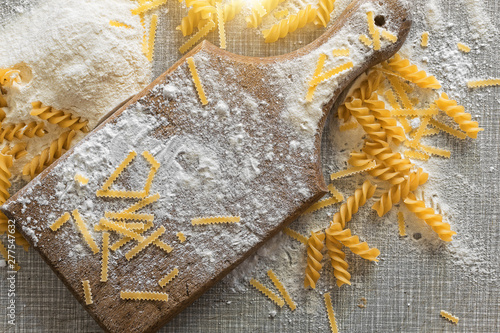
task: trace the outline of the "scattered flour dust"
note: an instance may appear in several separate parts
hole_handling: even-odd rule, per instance
[[[141,51],[142,35],[143,31],[138,17],[131,14],[130,9],[136,6],[134,2],[127,0],[85,0],[45,0],[32,4],[28,9],[14,11],[0,20],[0,34],[3,46],[0,50],[0,69],[13,66],[20,69],[24,82],[7,89],[7,102],[5,124],[24,122],[41,121],[30,116],[31,102],[38,101],[55,108],[69,111],[73,114],[89,121],[89,127],[93,129],[99,120],[122,101],[140,91],[150,82],[151,66]],[[29,154],[16,162],[12,171],[14,175],[20,174],[20,168],[59,136],[63,131],[55,125],[47,123],[45,137],[29,139],[27,149]],[[132,27],[131,29],[110,26],[110,20],[126,23]],[[79,135],[75,141],[83,136]]]

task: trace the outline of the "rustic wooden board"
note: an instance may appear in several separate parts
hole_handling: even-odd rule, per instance
[[[314,201],[325,193],[325,186],[319,166],[319,151],[321,132],[327,113],[343,89],[363,71],[395,53],[406,37],[411,23],[398,1],[358,1],[349,6],[342,19],[315,42],[291,54],[270,58],[248,58],[227,53],[206,42],[192,51],[119,110],[81,142],[4,205],[3,211],[16,221],[17,227],[102,328],[111,332],[147,332],[156,330],[187,306],[250,254],[295,218]],[[185,58],[193,56],[196,60],[207,96],[221,96],[231,110],[239,110],[250,140],[244,144],[245,154],[254,149],[259,153],[259,145],[271,142],[274,159],[260,164],[258,175],[245,181],[234,171],[242,167],[242,162],[230,154],[216,157],[227,164],[219,177],[231,183],[236,193],[221,193],[223,201],[217,201],[201,188],[196,191],[187,189],[176,196],[168,196],[169,172],[158,173],[150,193],[159,193],[163,199],[154,204],[155,227],[164,226],[168,231],[160,238],[175,249],[168,255],[156,247],[149,247],[130,262],[117,252],[112,254],[109,282],[100,282],[100,255],[93,255],[72,223],[65,224],[57,233],[47,228],[61,213],[83,206],[90,198],[95,215],[86,221],[91,229],[106,210],[118,209],[130,205],[130,200],[96,198],[94,194],[107,176],[126,154],[117,159],[102,153],[132,146],[139,154],[144,150],[152,151],[164,169],[177,157],[183,142],[177,138],[188,138],[212,151],[234,151],[226,140],[233,123],[223,121],[210,127],[201,116],[176,112],[179,105],[197,100],[194,87],[174,100],[167,98],[156,88],[169,85],[185,91],[187,82],[192,85]],[[323,114],[317,118],[316,131],[303,133],[283,118],[282,113],[286,112],[287,86],[302,86],[311,77],[304,77],[292,71],[283,76],[284,70],[307,64],[314,70],[319,52],[327,52],[346,38],[345,25],[357,27],[367,35],[365,3],[376,5],[377,11],[388,19],[385,28],[398,34],[398,43],[386,45],[378,52],[363,48],[366,57],[351,70],[331,80],[332,92],[320,95]],[[73,177],[97,143],[104,144],[103,150],[94,152],[107,174],[96,173],[77,199],[70,202],[61,194],[61,185],[72,189]],[[169,302],[129,301],[119,299],[119,291],[127,289],[165,291],[169,294]],[[240,225],[190,226],[190,219],[198,215],[241,215]],[[156,282],[174,267],[179,267],[180,275],[163,290]],[[94,304],[85,305],[81,283],[85,278],[91,282]],[[162,122],[146,129],[130,127],[145,116],[153,116]],[[178,244],[175,234],[185,229],[190,236],[185,244]],[[210,117],[215,114],[217,100],[213,99],[203,109]],[[157,151],[146,138],[166,143],[164,150]],[[315,142],[312,147],[298,149],[290,144],[294,140],[299,143]],[[242,102],[249,97],[260,102],[258,110]],[[213,201],[214,211],[207,211],[204,203]],[[128,133],[134,131],[144,138],[144,143]],[[107,134],[121,132],[122,136],[105,139]],[[74,249],[77,244],[82,249],[75,259]],[[124,179],[121,186],[134,187]],[[354,47],[362,48],[361,43],[348,43]],[[207,72],[213,80],[206,82]]]

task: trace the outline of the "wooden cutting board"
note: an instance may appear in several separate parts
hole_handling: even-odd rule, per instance
[[[379,1],[360,0],[352,3],[333,26],[314,42],[290,54],[268,58],[252,58],[231,54],[205,42],[198,46],[117,111],[91,133],[7,202],[2,209],[68,288],[106,332],[149,332],[157,330],[289,223],[327,191],[319,163],[320,139],[326,116],[343,90],[363,71],[393,55],[405,40],[411,24],[406,9],[397,0]],[[151,167],[141,154],[148,151],[160,164],[147,195],[159,194],[159,199],[137,212],[143,214],[154,214],[153,227],[144,233],[146,237],[159,228],[166,228],[160,240],[174,249],[169,253],[157,246],[148,246],[129,261],[125,256],[138,242],[133,240],[109,254],[109,280],[101,283],[102,232],[94,230],[107,211],[120,211],[141,200],[136,198],[110,198],[96,195],[111,174],[132,150],[138,154],[109,188],[113,190],[143,191]],[[382,28],[397,36],[397,42],[382,40],[381,49],[376,51],[360,42],[360,34],[369,35],[366,14],[372,10]],[[311,102],[305,100],[321,52],[327,56],[322,73],[352,61],[352,67],[318,84]],[[72,217],[55,232],[50,227],[58,217],[77,208],[100,252],[95,254],[82,236]],[[120,299],[120,290],[164,292],[169,295],[168,302]],[[193,217],[218,216],[240,216],[240,222],[208,225],[192,225]],[[201,105],[187,62],[192,56],[208,103]],[[174,268],[179,270],[179,275],[163,288],[157,282]],[[89,280],[93,303],[86,306],[82,280]],[[350,56],[333,57],[332,49],[349,48]],[[89,178],[88,184],[82,185],[73,179],[77,173]],[[116,232],[110,232],[112,244],[120,238]],[[188,239],[181,243],[177,236],[182,231]]]

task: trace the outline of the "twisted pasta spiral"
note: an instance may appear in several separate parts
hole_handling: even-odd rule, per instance
[[[322,266],[321,262],[322,258],[321,250],[323,249],[325,237],[324,233],[320,232],[314,232],[312,231],[307,243],[307,266],[305,272],[304,287],[306,288],[310,286],[311,288],[315,289],[317,280],[319,279],[320,275],[319,271],[321,270]]]
[[[50,123],[55,124],[63,128],[69,128],[73,130],[80,130],[85,133],[88,132],[87,123],[89,122],[83,120],[79,117],[76,116],[74,117],[70,114],[60,110],[57,110],[49,106],[44,106],[41,102],[37,101],[32,103],[33,108],[30,114],[34,116],[37,116],[42,119],[46,120]]]
[[[435,101],[438,107],[445,112],[448,116],[452,117],[459,126],[469,137],[473,138],[477,138],[478,132],[485,130],[478,127],[478,122],[471,120],[471,114],[465,112],[463,106],[457,104],[457,102],[448,98],[447,94],[442,93],[439,99]]]
[[[380,198],[372,207],[376,211],[380,217],[386,214],[391,209],[393,205],[407,198],[410,192],[415,190],[419,186],[427,182],[428,178],[428,174],[418,167],[417,171],[411,173],[410,176],[405,176],[405,180],[403,183],[391,186],[391,188],[387,192],[383,194]]]
[[[11,172],[10,172],[9,168],[12,167],[13,161],[13,156],[9,155],[0,154],[0,204],[3,204],[10,196],[8,189],[10,188],[11,184],[9,180],[11,176]]]
[[[388,67],[398,73],[402,76],[409,81],[414,83],[418,86],[424,88],[438,89],[442,87],[434,76],[428,76],[424,70],[419,71],[417,65],[412,65],[408,59],[404,59],[398,54],[397,54],[387,62]]]
[[[214,5],[211,1],[203,0],[186,0],[186,5],[189,7],[194,7],[191,9],[193,9],[195,13],[200,13],[202,19],[209,19],[213,17],[216,13],[216,9]]]
[[[349,228],[343,230],[340,223],[333,223],[329,228],[329,235],[337,240],[350,249],[354,253],[365,259],[372,261],[378,261],[377,256],[380,255],[380,251],[375,248],[370,248],[366,242],[360,242],[358,235],[352,236],[351,231]]]
[[[365,104],[374,115],[376,121],[380,124],[382,128],[386,133],[388,138],[392,139],[396,144],[400,144],[402,142],[406,139],[405,133],[403,128],[397,125],[397,120],[391,116],[390,111],[385,108],[385,103],[378,99],[378,95],[374,92],[369,98],[364,100]]]
[[[262,18],[259,14],[257,9],[252,7],[252,11],[251,15],[247,16],[245,19],[247,23],[247,27],[252,28],[257,28],[260,24],[262,22]],[[266,15],[268,14],[277,7],[279,3],[283,2],[285,0],[263,0],[260,4],[266,11]]]
[[[316,18],[314,22],[315,25],[320,25],[324,27],[326,27],[328,23],[330,20],[330,15],[334,8],[334,6],[335,0],[319,0],[317,14],[316,13]]]
[[[27,144],[28,143],[23,142],[19,142],[19,143],[14,144],[13,148],[8,145],[5,146],[1,151],[2,154],[9,155],[13,156],[14,159],[18,159],[27,154],[26,148]]]
[[[338,287],[343,286],[341,285],[345,284],[351,285],[350,280],[351,276],[349,272],[347,271],[348,265],[345,259],[345,254],[342,250],[342,244],[338,241],[330,234],[328,234],[332,232],[328,229],[325,230],[326,236],[326,246],[328,250],[328,254],[331,260],[331,264],[334,270],[334,275],[336,278],[336,283]]]
[[[176,27],[176,29],[181,31],[184,37],[185,36],[190,35],[193,33],[195,26],[196,28],[201,21],[203,23],[205,20],[202,19],[200,12],[196,12],[193,8],[188,11],[187,16],[183,17],[180,25]]]
[[[284,19],[275,24],[269,29],[263,31],[263,35],[266,43],[270,43],[274,42],[280,38],[284,38],[287,34],[293,32],[298,28],[300,28],[311,22],[315,19],[317,9],[312,7],[310,4],[306,8],[301,10],[296,14],[290,16],[286,19]]]
[[[385,132],[382,128],[380,124],[375,121],[375,117],[370,114],[370,110],[364,105],[361,99],[354,99],[351,97],[351,101],[345,103],[345,107],[349,112],[358,122],[362,127],[367,134],[374,140],[387,141],[387,136]]]
[[[391,167],[384,166],[380,161],[376,161],[376,167],[366,171],[372,176],[384,180],[388,181],[392,184],[398,184],[404,181],[403,175],[399,172],[396,171]],[[368,156],[365,152],[352,152],[350,157],[348,163],[354,166],[358,166],[365,165],[373,160],[373,158]]]
[[[44,122],[39,123],[33,122],[27,124],[22,122],[15,124],[7,125],[4,127],[0,128],[0,142],[1,144],[4,140],[11,141],[15,138],[21,139],[25,136],[31,138],[35,136],[41,137],[47,133],[44,129]]]
[[[379,140],[374,141],[376,142],[370,142],[366,141],[363,148],[363,152],[374,157],[381,162],[385,166],[393,168],[394,170],[403,174],[408,174],[412,166],[411,162],[407,159],[402,157],[399,153],[394,153],[390,147],[388,146],[386,142]]]
[[[230,2],[225,4],[223,9],[224,15],[224,22],[227,22],[231,20],[241,11],[242,5],[242,1],[238,0],[231,0]]]
[[[339,223],[343,227],[352,219],[352,215],[358,211],[360,207],[364,205],[368,199],[372,197],[375,191],[376,187],[367,180],[366,180],[360,188],[356,189],[355,193],[346,200],[341,206],[339,210],[333,217],[332,223]]]
[[[442,240],[447,241],[452,241],[452,236],[456,234],[456,232],[452,231],[449,224],[442,221],[442,216],[434,212],[434,209],[425,207],[425,203],[423,201],[417,200],[414,194],[410,193],[407,199],[404,200],[406,207],[411,211],[418,217],[424,220],[438,235]]]
[[[65,150],[69,149],[71,144],[72,140],[76,134],[75,131],[72,130],[62,133],[60,137],[52,142],[49,147],[43,150],[40,154],[36,156],[28,163],[23,167],[23,175],[29,175],[32,179],[38,174],[43,171],[43,169],[53,163],[55,159],[59,158]]]
[[[383,77],[381,72],[376,71],[371,71],[365,80],[363,80],[358,88],[354,90],[350,97],[359,99],[362,101],[369,98],[379,87]],[[349,111],[346,107],[344,102],[338,109],[338,114],[339,118],[345,122],[349,120],[351,115]],[[346,101],[350,101],[353,99],[346,99]]]

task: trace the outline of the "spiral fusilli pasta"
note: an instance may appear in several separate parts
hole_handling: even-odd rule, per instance
[[[387,63],[390,68],[404,77],[409,81],[414,83],[421,88],[425,88],[438,89],[442,87],[434,76],[428,76],[425,71],[421,70],[420,71],[416,65],[412,65],[408,59],[404,59],[398,54],[397,54],[387,62]]]
[[[425,203],[423,201],[417,200],[414,194],[410,193],[407,199],[404,200],[406,207],[418,217],[425,221],[438,235],[442,240],[447,241],[452,241],[452,236],[456,234],[456,232],[452,231],[449,224],[442,221],[442,216],[435,213],[434,209],[425,207]]]
[[[368,199],[372,197],[375,191],[376,187],[367,180],[366,180],[361,187],[355,190],[354,194],[347,199],[345,203],[342,204],[339,210],[333,217],[332,223],[339,223],[343,227],[352,219],[352,215],[358,211],[360,207],[364,205]]]
[[[266,15],[268,14],[277,7],[279,3],[283,2],[285,0],[263,0],[259,3],[255,5],[260,5],[265,11],[265,15],[261,15],[261,14],[256,6],[253,7],[251,15],[247,16],[245,19],[247,23],[247,27],[252,28],[257,28],[260,24],[262,22],[262,18]]]
[[[241,11],[242,5],[242,1],[240,0],[231,0],[230,2],[225,4],[224,7],[224,21],[226,22],[230,21]]]
[[[382,74],[376,71],[371,71],[366,78],[366,79],[361,82],[359,88],[356,88],[353,92],[349,97],[357,98],[363,101],[371,96],[379,87],[382,80]],[[346,107],[344,102],[338,109],[338,117],[346,122],[350,119],[350,112]],[[350,101],[347,98],[346,101]]]
[[[459,126],[469,137],[473,138],[477,138],[478,132],[485,130],[479,127],[477,122],[471,120],[471,114],[465,112],[464,106],[457,105],[457,101],[449,99],[447,93],[442,93],[439,99],[435,101],[438,107],[445,112],[448,116],[452,117]]]
[[[375,117],[371,114],[369,108],[365,105],[363,103],[361,99],[353,99],[351,96],[349,101],[344,104],[346,108],[349,112],[357,121],[361,125],[364,130],[373,140],[377,140],[386,141],[387,137],[386,132],[384,131],[379,123],[375,121]]]
[[[266,43],[270,43],[274,42],[280,38],[284,38],[287,34],[295,31],[296,29],[301,28],[315,19],[317,9],[312,7],[313,6],[309,5],[304,9],[300,10],[297,14],[292,15],[286,19],[284,19],[275,24],[269,29],[263,31],[263,35]]]
[[[378,99],[378,95],[374,92],[369,99],[364,100],[365,104],[374,115],[376,121],[380,124],[382,128],[386,133],[388,138],[392,139],[396,144],[399,144],[405,140],[406,138],[403,127],[398,126],[396,118],[391,117],[391,112],[385,108],[385,103]]]
[[[17,83],[21,82],[20,71],[15,69],[10,68],[6,68],[4,69],[0,68],[0,87],[3,86],[7,87],[11,86],[14,82]]]
[[[404,181],[403,175],[399,172],[396,171],[391,167],[384,166],[380,161],[376,161],[376,167],[366,171],[370,174],[370,175],[379,179],[388,181],[392,184],[398,184]],[[354,165],[365,163],[368,161],[373,161],[373,157],[368,156],[365,152],[352,152],[350,157],[348,161],[349,164]]]
[[[44,123],[42,122],[39,123],[35,122],[26,123],[22,122],[20,123],[7,125],[0,127],[0,144],[5,140],[13,142],[14,138],[21,139],[25,136],[31,138],[33,138],[36,134],[36,136],[40,137],[46,134],[46,132],[44,129]]]
[[[69,149],[71,145],[72,140],[76,134],[75,131],[72,130],[62,133],[60,137],[52,142],[49,147],[43,150],[40,154],[36,156],[28,163],[23,167],[23,175],[29,175],[32,179],[41,172],[63,154],[64,151]]]
[[[349,228],[343,229],[340,223],[334,223],[329,227],[329,236],[333,237],[347,247],[354,253],[365,259],[372,261],[378,261],[377,257],[380,255],[380,251],[376,248],[370,248],[366,242],[360,242],[359,237],[351,234],[351,230]]]
[[[312,231],[307,243],[307,266],[305,271],[304,288],[310,287],[315,289],[317,280],[319,279],[320,275],[319,271],[321,270],[322,266],[321,261],[323,257],[321,251],[324,246],[325,235],[321,232],[314,232]]]
[[[36,116],[53,124],[57,124],[59,126],[63,128],[68,128],[74,130],[80,130],[85,133],[89,131],[88,130],[87,125],[88,121],[84,120],[77,116],[74,116],[61,110],[57,110],[49,106],[45,106],[39,101],[32,103],[32,108],[31,115]]]
[[[314,22],[315,25],[326,27],[330,19],[331,12],[334,10],[334,6],[335,0],[319,0],[318,4],[318,8]]]
[[[366,142],[362,150],[367,154],[374,157],[377,161],[381,161],[381,163],[385,166],[393,168],[394,170],[403,174],[408,174],[413,164],[408,159],[404,158],[398,153],[394,153],[387,143],[380,140],[373,142],[364,141]]]
[[[345,254],[342,250],[342,244],[338,241],[331,235],[331,231],[327,228],[325,231],[326,237],[326,245],[331,262],[331,264],[334,270],[334,275],[336,279],[336,283],[338,287],[343,286],[341,285],[346,284],[351,285],[350,281],[351,275],[347,270],[349,266],[345,260]]]

